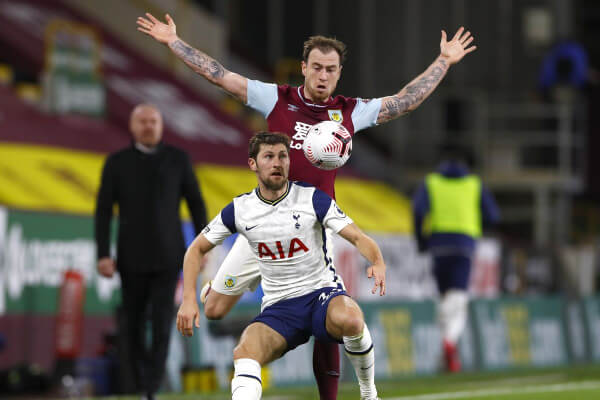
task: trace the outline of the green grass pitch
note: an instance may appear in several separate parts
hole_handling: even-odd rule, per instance
[[[382,400],[537,400],[600,400],[600,365],[580,365],[580,366],[560,368],[478,373],[463,373],[452,375],[439,375],[427,377],[408,377],[396,380],[380,381],[376,383]],[[293,400],[318,399],[316,387],[270,388],[263,393],[264,400]],[[190,400],[194,399],[211,400],[223,400],[231,398],[226,390],[217,393],[173,394],[163,393],[158,396],[158,400]],[[346,382],[341,385],[338,400],[359,400],[357,383]],[[137,397],[102,397],[93,400],[117,399],[122,400],[137,400]]]

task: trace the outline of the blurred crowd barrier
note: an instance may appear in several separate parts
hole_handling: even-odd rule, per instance
[[[486,371],[533,367],[563,366],[571,363],[600,362],[600,297],[590,297],[574,302],[558,295],[533,298],[476,299],[471,302],[467,328],[459,344],[460,355],[464,371]],[[387,379],[418,374],[433,374],[441,371],[442,360],[441,337],[438,329],[434,300],[361,303],[373,339],[376,356],[376,378]],[[170,370],[177,371],[179,363],[202,370],[214,369],[221,387],[227,387],[232,361],[231,355],[236,341],[223,326],[230,326],[237,321],[249,321],[259,308],[248,304],[238,308],[223,321],[216,322],[202,321],[200,330],[190,340],[175,336],[169,361]],[[268,366],[268,374],[273,385],[300,384],[312,384],[312,340],[308,345],[300,346]],[[352,367],[343,356],[343,379],[354,380]]]

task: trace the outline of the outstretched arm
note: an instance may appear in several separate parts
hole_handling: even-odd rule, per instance
[[[166,13],[166,24],[158,20],[151,13],[146,13],[146,18],[142,17],[138,17],[137,22],[138,30],[152,37],[159,42],[167,45],[175,55],[183,61],[197,73],[212,83],[220,87],[227,92],[245,103],[247,102],[247,78],[227,70],[216,60],[199,50],[191,46],[179,38],[176,33],[176,26],[172,18]]]
[[[356,224],[353,223],[348,225],[338,232],[339,235],[354,245],[358,250],[372,265],[367,270],[367,277],[372,278],[373,277],[375,281],[372,293],[375,294],[378,287],[380,291],[380,296],[385,295],[385,273],[386,267],[380,250],[375,241],[360,230]]]
[[[450,42],[446,41],[446,32],[442,30],[440,46],[440,54],[436,59],[424,72],[414,79],[395,95],[389,96],[383,98],[381,108],[377,120],[378,124],[390,121],[410,112],[417,108],[435,89],[439,84],[446,74],[450,66],[458,62],[467,54],[475,50],[476,46],[469,47],[473,39],[469,31],[463,34],[465,28],[461,27],[456,33]]]

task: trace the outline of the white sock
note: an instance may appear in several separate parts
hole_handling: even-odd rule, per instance
[[[375,372],[374,367],[375,358],[371,336],[366,324],[365,324],[362,334],[354,336],[344,336],[343,339],[346,354],[353,366],[359,383],[360,389],[361,399],[375,399],[377,395],[374,379]]]
[[[234,377],[231,382],[232,400],[259,400],[262,394],[261,367],[259,363],[253,359],[246,358],[234,360]]]
[[[453,290],[448,291],[442,298],[439,305],[439,320],[443,339],[454,345],[456,345],[466,325],[468,310],[468,293],[463,290]]]

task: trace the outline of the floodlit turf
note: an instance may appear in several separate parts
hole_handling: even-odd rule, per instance
[[[526,370],[506,372],[464,373],[453,375],[407,378],[390,381],[377,382],[382,400],[525,400],[600,400],[600,365],[588,365],[574,367],[538,370]],[[263,400],[293,400],[318,399],[316,388],[295,388],[268,389],[263,394]],[[230,399],[227,391],[212,394],[160,394],[158,400],[192,399],[221,400]],[[345,383],[340,388],[338,400],[359,400],[357,384]],[[113,397],[109,399],[130,400],[138,400],[134,397]],[[110,398],[104,397],[97,400],[106,400]]]

